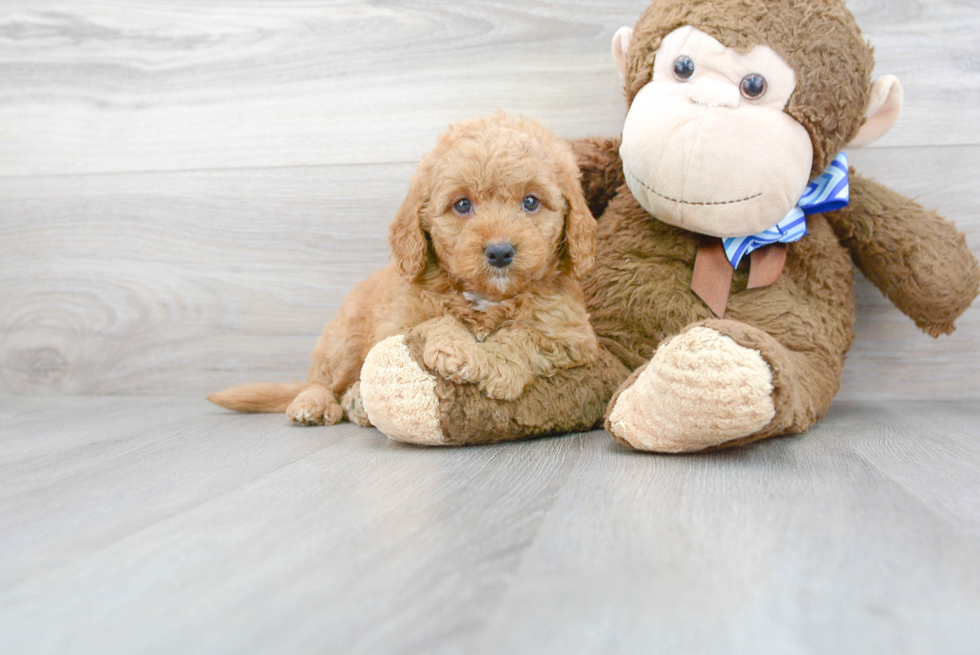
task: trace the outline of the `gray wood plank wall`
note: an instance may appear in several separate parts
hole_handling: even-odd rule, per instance
[[[648,0],[398,2],[151,0],[99,3],[58,0],[6,0],[0,7],[0,394],[199,394],[242,381],[303,378],[314,339],[352,285],[387,260],[386,228],[414,167],[446,124],[500,108],[536,117],[566,137],[619,134],[625,107],[608,44],[618,26],[633,24]],[[894,131],[869,149],[851,154],[858,169],[942,212],[966,231],[975,252],[980,252],[977,182],[980,160],[980,6],[973,0],[853,0],[850,5],[876,50],[878,72],[898,74],[906,90],[906,108]],[[935,341],[921,334],[868,283],[861,281],[856,345],[849,359],[842,396],[853,398],[975,398],[980,392],[980,308],[971,308],[954,336]]]

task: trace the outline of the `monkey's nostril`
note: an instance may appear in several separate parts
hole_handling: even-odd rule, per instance
[[[506,242],[492,243],[484,248],[484,253],[490,265],[499,268],[506,267],[512,263],[515,253],[515,247],[510,243]]]

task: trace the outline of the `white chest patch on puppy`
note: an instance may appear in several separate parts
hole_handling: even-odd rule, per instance
[[[474,310],[480,312],[485,312],[490,308],[503,304],[499,301],[492,301],[479,294],[471,292],[463,292],[462,295],[471,305]]]

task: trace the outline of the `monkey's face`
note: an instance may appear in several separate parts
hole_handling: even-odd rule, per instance
[[[808,182],[814,153],[807,129],[783,111],[797,86],[794,70],[769,46],[757,45],[747,54],[731,49],[696,28],[687,25],[666,35],[655,55],[652,80],[636,94],[625,121],[621,151],[628,186],[642,207],[664,222],[699,233],[721,237],[744,236],[772,227],[796,205]]]

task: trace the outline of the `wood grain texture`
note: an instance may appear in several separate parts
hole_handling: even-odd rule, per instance
[[[417,161],[429,147],[434,129],[499,107],[532,115],[569,137],[618,132],[623,115],[622,93],[609,51],[612,34],[622,25],[633,25],[647,0],[534,1],[386,2],[323,0],[204,2],[151,0],[104,4],[51,0],[7,0],[0,11],[0,73],[5,83],[0,108],[0,175],[30,175]],[[980,69],[977,65],[980,6],[956,0],[862,0],[850,4],[876,51],[879,71],[899,75],[908,89],[905,118],[880,145],[980,144],[976,108],[980,103]]]
[[[887,653],[891,655],[978,652],[980,641],[975,619],[980,612],[980,438],[973,403],[838,403],[811,433],[711,455],[660,456],[631,453],[600,431],[568,437],[463,449],[423,449],[390,442],[372,428],[293,428],[280,416],[239,416],[189,398],[0,398],[0,653],[546,653]]]
[[[608,43],[616,27],[634,23],[647,0],[443,2],[285,1],[87,3],[11,0],[0,9],[0,393],[57,394],[199,394],[252,379],[302,379],[314,339],[353,284],[387,261],[386,227],[405,190],[412,168],[447,123],[502,107],[538,117],[566,137],[620,132],[624,106]],[[980,40],[980,6],[959,1],[855,0],[850,5],[876,49],[879,72],[897,73],[906,88],[906,108],[895,130],[872,148],[851,154],[858,168],[955,220],[980,249],[980,208],[974,176],[980,168]],[[953,337],[932,341],[921,333],[865,282],[859,288],[858,338],[845,373],[842,398],[974,398],[980,395],[980,310],[971,308]]]
[[[411,165],[130,175],[122,186],[115,175],[0,180],[6,202],[1,210],[13,220],[0,222],[0,285],[7,291],[0,305],[0,384],[5,390],[32,393],[194,393],[249,375],[304,378],[313,342],[351,287],[387,262],[387,226],[404,193]]]

